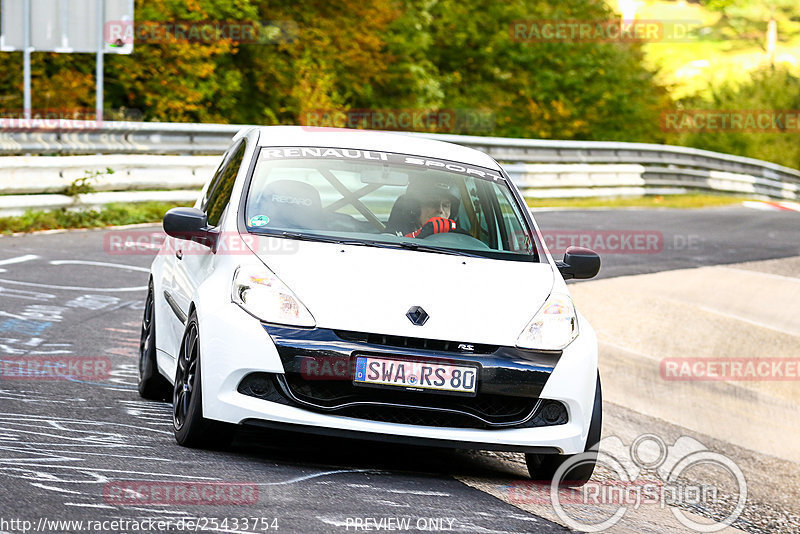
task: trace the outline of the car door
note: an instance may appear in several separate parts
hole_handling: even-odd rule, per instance
[[[168,300],[176,319],[173,323],[176,329],[178,345],[182,337],[184,325],[188,316],[191,302],[196,289],[211,272],[214,254],[210,248],[192,241],[175,240],[174,245],[175,249],[174,262]],[[245,154],[246,146],[244,139],[231,147],[228,156],[218,170],[208,188],[200,207],[206,214],[209,227],[218,227],[230,202],[231,193]],[[220,239],[227,239],[227,236],[221,235]]]

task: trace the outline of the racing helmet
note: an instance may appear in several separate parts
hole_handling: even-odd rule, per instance
[[[419,180],[409,183],[406,193],[407,197],[419,203],[420,206],[432,200],[450,200],[451,206],[450,218],[454,220],[458,217],[461,194],[456,184],[439,178],[432,178],[434,179]]]

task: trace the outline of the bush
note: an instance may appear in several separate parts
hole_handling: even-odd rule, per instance
[[[679,102],[679,109],[721,111],[738,110],[761,111],[765,110],[792,111],[796,114],[800,108],[800,79],[785,69],[768,67],[755,72],[749,82],[743,85],[727,84],[713,91],[711,99],[692,97]],[[793,129],[778,133],[761,133],[721,131],[672,133],[668,139],[670,143],[749,157],[769,161],[793,168],[800,168],[800,134],[797,130],[797,115]]]

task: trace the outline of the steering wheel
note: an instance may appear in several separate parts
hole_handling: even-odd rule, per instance
[[[434,244],[456,248],[460,247],[476,249],[475,248],[489,249],[490,247],[482,241],[471,236],[466,230],[457,228],[448,232],[442,233],[435,233],[423,238],[427,242]]]

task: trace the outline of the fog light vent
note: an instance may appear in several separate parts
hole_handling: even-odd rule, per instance
[[[549,400],[544,400],[539,412],[539,414],[546,423],[550,425],[555,424],[562,424],[566,422],[568,418],[565,406],[560,402]]]
[[[244,377],[236,390],[241,394],[283,404],[290,404],[275,386],[275,380],[273,375],[269,373],[251,373]]]

